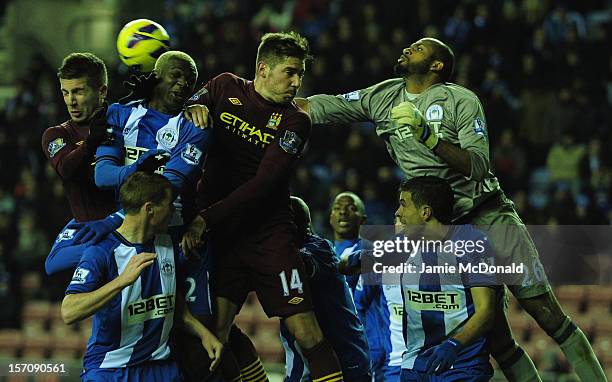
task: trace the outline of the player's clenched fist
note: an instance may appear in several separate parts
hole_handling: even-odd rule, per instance
[[[123,272],[118,276],[121,280],[123,285],[126,286],[133,284],[140,275],[143,270],[147,267],[153,264],[158,254],[150,253],[144,252],[135,255],[130,259]]]
[[[432,132],[429,126],[421,113],[412,102],[405,101],[391,109],[391,118],[401,125],[407,125],[416,139],[430,149],[434,149],[438,142],[438,138],[436,134]]]
[[[210,116],[208,108],[204,105],[199,104],[195,104],[186,107],[183,113],[184,113],[185,118],[195,124],[198,128],[204,129],[210,127],[211,123]]]

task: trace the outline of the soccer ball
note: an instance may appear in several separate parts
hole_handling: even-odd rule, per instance
[[[121,61],[130,67],[138,70],[144,73],[152,71],[156,61],[159,56],[168,50],[169,46],[170,38],[165,29],[159,24],[153,21],[146,19],[137,19],[126,24],[119,33],[117,39],[117,49]]]

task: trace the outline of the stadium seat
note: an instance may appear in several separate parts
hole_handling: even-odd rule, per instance
[[[68,336],[75,334],[81,337],[79,331],[77,331],[77,324],[70,325],[66,325],[61,319],[54,319],[50,321],[49,332],[52,337],[57,338]]]
[[[49,309],[49,318],[52,319],[61,319],[61,302],[57,302],[55,303],[51,303]]]
[[[46,374],[39,374],[34,377],[34,382],[60,382],[62,377],[60,375]]]
[[[612,285],[590,285],[585,287],[588,295],[589,301],[594,301],[601,302],[612,303]]]
[[[557,288],[556,295],[565,313],[575,320],[579,323],[584,320],[584,316],[587,312],[589,307],[587,291],[583,285],[567,285],[565,286],[561,286]]]
[[[609,321],[612,316],[612,287],[608,286],[588,286],[589,311],[597,322]]]
[[[14,329],[4,329],[0,331],[0,356],[5,357],[13,357],[17,355],[22,346],[23,336],[21,331]]]
[[[584,286],[580,285],[563,285],[556,288],[555,294],[561,302],[577,302],[585,300],[587,295],[587,290]]]
[[[39,300],[32,300],[26,302],[24,306],[22,315],[23,321],[33,320],[37,321],[42,320],[48,320],[50,316],[51,310],[51,303],[47,301]]]
[[[526,313],[524,311],[520,312],[516,311],[514,312],[508,312],[508,318],[509,322],[514,334],[519,336],[528,331],[530,331],[537,326],[536,322]]]
[[[10,376],[7,378],[7,382],[26,382],[28,381],[28,377],[27,376],[17,375],[12,375],[14,376]]]
[[[26,333],[23,340],[23,347],[21,357],[25,359],[42,359],[46,358],[51,342],[49,334],[45,332],[40,334],[30,334]]]
[[[21,281],[21,288],[25,301],[37,295],[41,291],[41,287],[42,283],[40,273],[36,272],[28,272],[23,275]]]
[[[52,339],[50,358],[58,360],[65,359],[78,359],[80,355],[86,347],[86,342],[80,335],[78,332],[74,332],[68,335],[58,336],[53,336]]]
[[[594,332],[595,330],[595,336],[599,338],[604,338],[611,339],[612,341],[612,321],[610,321],[610,317],[608,315],[608,320],[603,320],[599,322],[598,321],[595,325]]]

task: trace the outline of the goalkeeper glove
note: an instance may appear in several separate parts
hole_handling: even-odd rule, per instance
[[[80,244],[87,242],[91,242],[91,244],[96,244],[110,233],[118,228],[123,223],[123,219],[117,212],[103,219],[86,223],[74,236],[74,242]]]
[[[95,153],[98,146],[103,143],[112,139],[112,129],[107,122],[107,106],[105,103],[102,107],[95,111],[89,119],[89,134],[86,140],[87,149],[91,154]]]
[[[141,155],[138,159],[134,164],[136,171],[143,171],[151,173],[155,172],[158,168],[166,164],[170,157],[169,153],[162,149],[157,149],[153,150],[149,150]]]
[[[408,125],[413,135],[418,141],[422,143],[431,150],[434,150],[439,141],[438,136],[431,129],[421,113],[412,102],[405,101],[391,109],[391,118],[401,125]]]
[[[154,72],[149,73],[151,74],[145,75],[134,75],[130,76],[130,82],[127,81],[123,82],[123,87],[129,90],[129,94],[119,100],[119,104],[126,104],[131,101],[143,99],[147,100],[151,98],[153,90],[159,81]]]

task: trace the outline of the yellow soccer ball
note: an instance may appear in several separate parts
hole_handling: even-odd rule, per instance
[[[159,24],[151,20],[145,19],[137,19],[126,24],[119,33],[117,39],[117,49],[121,61],[130,67],[138,70],[144,73],[151,72],[158,57],[169,49],[170,41],[170,37],[164,28]]]

